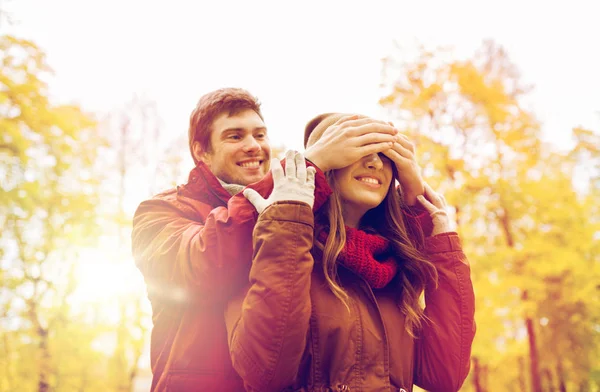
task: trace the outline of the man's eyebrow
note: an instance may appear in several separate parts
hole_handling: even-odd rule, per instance
[[[228,128],[222,131],[222,133],[233,132],[240,132],[245,131],[245,129],[240,127],[236,127],[238,128]]]
[[[247,128],[240,127],[236,127],[234,128],[228,128],[222,131],[222,133],[231,132],[242,132],[248,130]],[[261,127],[257,127],[250,129],[253,131],[262,130],[266,131],[267,129],[267,128],[263,126]]]

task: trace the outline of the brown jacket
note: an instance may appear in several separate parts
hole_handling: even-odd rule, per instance
[[[426,288],[426,314],[430,320],[419,333],[418,339],[411,338],[404,329],[405,318],[396,305],[399,290],[395,281],[382,290],[373,291],[363,279],[342,267],[338,268],[340,281],[351,298],[350,313],[330,291],[320,268],[313,268],[313,213],[305,203],[281,202],[268,207],[259,218],[254,231],[254,256],[249,289],[228,304],[226,315],[230,352],[234,367],[243,379],[247,390],[258,391],[411,391],[414,383],[430,391],[458,391],[469,371],[471,345],[474,337],[474,298],[467,259],[461,249],[458,236],[454,233],[426,238],[424,250],[439,271],[439,286]]]

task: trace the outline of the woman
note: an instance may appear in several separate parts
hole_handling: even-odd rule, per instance
[[[458,391],[468,373],[471,345],[474,335],[474,299],[468,264],[456,233],[450,231],[443,198],[424,185],[426,198],[417,189],[423,187],[410,143],[402,138],[385,153],[368,156],[349,166],[326,174],[333,193],[328,203],[313,217],[314,168],[306,168],[302,155],[287,152],[285,175],[279,162],[273,162],[274,190],[267,200],[247,189],[244,194],[260,213],[253,235],[254,253],[249,289],[229,304],[226,316],[232,362],[245,383],[247,390],[266,391],[411,391],[414,384],[431,391]],[[409,234],[405,225],[404,205],[413,197],[430,212],[433,223],[432,235],[425,238]],[[309,147],[356,118],[334,113],[317,117],[307,125],[305,143]],[[425,293],[425,308],[421,307],[420,298]],[[401,183],[397,190],[393,187],[394,178]]]

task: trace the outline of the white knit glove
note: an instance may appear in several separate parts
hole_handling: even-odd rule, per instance
[[[315,176],[316,170],[312,167],[307,168],[304,156],[300,153],[289,150],[286,154],[286,165],[285,174],[282,166],[278,159],[272,159],[271,164],[274,186],[273,190],[269,197],[265,199],[253,189],[247,188],[244,190],[243,194],[255,207],[259,214],[263,212],[269,205],[279,201],[298,201],[306,203],[312,208],[314,202]]]
[[[425,192],[425,196],[422,195],[416,196],[419,201],[430,214],[433,224],[432,236],[453,231],[451,225],[446,209],[446,202],[443,195],[437,193],[426,183],[424,183]]]

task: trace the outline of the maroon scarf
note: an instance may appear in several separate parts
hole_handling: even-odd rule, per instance
[[[396,275],[398,268],[397,262],[393,255],[390,243],[388,240],[378,235],[370,234],[357,229],[346,227],[346,243],[339,256],[338,261],[353,272],[364,278],[371,287],[377,289],[385,287]],[[329,234],[324,230],[319,233],[319,239],[324,245]]]

